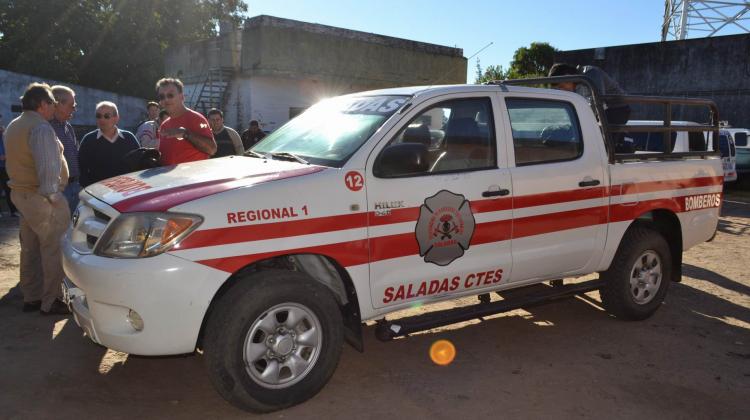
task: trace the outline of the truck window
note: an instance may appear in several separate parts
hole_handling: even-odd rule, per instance
[[[699,132],[688,132],[688,147],[690,152],[697,151],[707,151],[706,139],[703,133]]]
[[[390,147],[407,144],[415,144],[424,146],[424,156],[426,163],[421,169],[400,173],[398,169],[382,165],[380,157],[376,161],[374,171],[379,177],[390,177],[409,176],[488,169],[497,167],[496,160],[496,144],[491,101],[489,98],[472,98],[446,101],[432,106],[420,113],[401,129],[382,151],[380,156],[383,156]]]
[[[583,142],[577,115],[572,104],[566,102],[546,100],[514,98],[506,99],[512,131],[516,166],[574,160],[581,156],[583,152]]]
[[[735,145],[741,147],[747,147],[748,145],[748,137],[747,133],[741,132],[735,132],[734,135]]]

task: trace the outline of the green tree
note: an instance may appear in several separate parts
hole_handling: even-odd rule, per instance
[[[490,65],[483,70],[485,71],[481,71],[481,67],[478,66],[477,79],[475,80],[475,84],[480,84],[496,80],[503,80],[507,78],[507,72],[503,69],[502,65]]]
[[[546,77],[550,68],[554,62],[554,53],[558,50],[546,42],[532,42],[529,47],[522,47],[517,49],[514,54],[507,76],[512,79],[521,78]]]
[[[156,80],[162,76],[164,51],[171,46],[216,36],[219,20],[226,20],[241,23],[248,6],[239,0],[0,0],[0,68],[12,71],[148,98],[153,96],[153,87]]]

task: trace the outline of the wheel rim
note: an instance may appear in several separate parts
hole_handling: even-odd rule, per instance
[[[643,305],[648,303],[654,299],[661,285],[662,279],[662,264],[661,259],[655,251],[649,250],[643,253],[635,262],[631,271],[630,284],[630,290],[633,298],[636,304]]]
[[[271,308],[254,321],[245,338],[243,355],[246,370],[251,378],[258,384],[266,388],[276,389],[288,387],[302,380],[313,368],[319,356],[322,343],[322,329],[318,317],[306,306],[296,303],[282,303]]]

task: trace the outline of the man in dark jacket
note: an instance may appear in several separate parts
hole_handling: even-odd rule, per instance
[[[212,108],[207,115],[212,132],[217,145],[217,151],[211,158],[216,158],[234,155],[242,155],[244,152],[243,144],[239,134],[233,128],[224,125],[223,111],[215,108]]]
[[[249,124],[249,128],[242,133],[242,138],[243,146],[245,150],[249,149],[265,137],[266,135],[260,128],[258,120],[251,120]]]
[[[81,173],[80,184],[84,187],[102,180],[130,172],[130,168],[124,158],[129,152],[140,148],[139,144],[134,135],[128,131],[120,130],[117,126],[119,119],[117,107],[114,103],[105,101],[96,105],[96,120],[98,129],[85,135],[81,141],[79,152],[79,161]]]

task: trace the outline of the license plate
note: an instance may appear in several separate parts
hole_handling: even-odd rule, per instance
[[[62,300],[68,307],[72,311],[72,303],[75,298],[77,294],[80,294],[80,290],[65,277],[61,285],[62,291]]]

